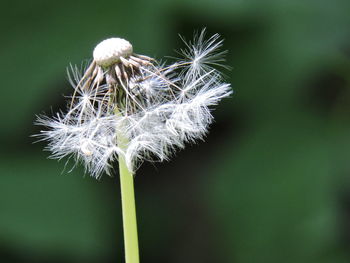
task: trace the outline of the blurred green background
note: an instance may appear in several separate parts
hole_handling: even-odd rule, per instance
[[[70,167],[64,168],[65,163],[47,159],[49,152],[43,152],[44,143],[33,144],[31,136],[41,129],[32,125],[36,114],[54,112],[65,104],[62,94],[69,95],[71,91],[66,76],[66,67],[91,57],[93,47],[104,38],[118,35],[132,41],[136,52],[158,58],[174,54],[174,50],[182,47],[178,33],[191,40],[194,31],[207,27],[209,34],[218,33],[225,39],[224,48],[229,50],[226,63],[234,69],[225,73],[235,92],[233,98],[224,100],[214,113],[216,119],[205,142],[189,146],[168,163],[144,164],[138,171],[135,181],[140,244],[141,262],[180,262],[257,263],[350,262],[350,2],[346,0],[325,1],[321,0],[297,1],[273,0],[136,1],[39,1],[2,1],[0,31],[1,120],[0,197],[0,262],[124,262],[120,198],[118,176],[111,178],[105,175],[99,182],[85,174],[80,167],[68,173]]]

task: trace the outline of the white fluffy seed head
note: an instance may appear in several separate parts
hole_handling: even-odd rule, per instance
[[[130,42],[124,39],[120,38],[109,38],[99,43],[95,48],[93,52],[93,57],[96,62],[99,66],[106,67],[110,66],[111,65],[120,61],[120,57],[125,57],[123,58],[130,56],[133,52],[133,48]]]
[[[136,55],[132,56],[132,46],[128,41],[118,38],[108,39],[97,45],[93,53],[94,61],[82,74],[73,66],[70,80],[75,89],[68,112],[59,114],[53,119],[43,116],[38,118],[37,124],[47,126],[47,130],[42,131],[39,137],[49,142],[47,149],[51,150],[53,158],[61,159],[67,156],[73,156],[76,162],[82,162],[93,177],[99,178],[104,170],[108,174],[113,167],[112,163],[120,157],[124,158],[130,171],[134,172],[143,160],[168,160],[176,149],[184,148],[186,142],[192,143],[198,139],[203,139],[213,118],[211,110],[219,101],[232,93],[230,84],[223,82],[222,73],[212,66],[220,65],[223,58],[224,52],[220,51],[222,41],[215,35],[206,40],[204,30],[195,38],[193,42],[185,43],[187,48],[182,50],[183,58],[170,65],[156,63],[152,65],[146,57]],[[135,72],[129,67],[130,78],[121,80],[120,84],[108,83],[107,77],[113,69],[110,65],[121,62],[126,67],[126,63],[142,64]],[[119,101],[113,97],[117,94],[111,91],[111,85],[114,91],[120,91],[123,99]],[[120,140],[120,135],[128,140],[127,144]],[[120,74],[120,69],[117,65],[114,69],[119,69]],[[103,67],[110,67],[104,71]],[[146,62],[142,63],[144,57]]]

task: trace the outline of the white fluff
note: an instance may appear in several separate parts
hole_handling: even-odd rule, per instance
[[[47,149],[53,153],[50,157],[60,159],[67,156],[73,156],[76,162],[82,162],[89,173],[97,179],[105,171],[109,174],[112,162],[123,155],[130,170],[134,172],[142,161],[167,160],[177,148],[183,148],[186,142],[193,142],[204,137],[213,118],[210,108],[232,93],[230,84],[223,82],[221,73],[215,67],[223,61],[224,52],[219,50],[223,43],[217,34],[206,40],[204,29],[192,42],[186,43],[187,48],[181,51],[184,57],[171,65],[142,65],[137,75],[132,75],[127,84],[123,89],[125,93],[125,105],[116,105],[111,98],[113,94],[110,93],[106,84],[97,84],[97,88],[86,88],[82,89],[79,83],[83,75],[75,68],[71,67],[71,73],[70,80],[75,89],[73,102],[68,104],[68,112],[60,113],[54,118],[43,116],[38,117],[37,124],[45,126],[47,130],[42,131],[39,135],[42,139],[48,141]],[[127,139],[127,145],[118,144],[120,135]],[[101,71],[96,76],[101,79],[105,73]]]

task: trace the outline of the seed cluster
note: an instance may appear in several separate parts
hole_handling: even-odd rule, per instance
[[[97,178],[101,176],[103,171],[110,172],[114,160],[121,156],[126,160],[129,170],[135,171],[142,161],[167,160],[173,154],[176,149],[184,147],[186,142],[193,142],[204,137],[213,118],[211,114],[211,106],[215,105],[223,98],[227,97],[232,93],[230,84],[224,82],[221,72],[216,68],[221,66],[224,58],[225,51],[220,51],[222,42],[216,34],[206,40],[204,30],[194,37],[192,42],[185,42],[186,48],[181,50],[182,58],[168,65],[158,63],[155,59],[142,55],[134,54],[132,45],[128,41],[120,38],[113,38],[105,40],[96,46],[93,53],[93,59],[83,72],[72,66],[69,75],[74,91],[66,113],[59,113],[54,117],[39,116],[37,123],[48,128],[37,135],[48,142],[47,149],[52,152],[52,157],[60,159],[67,156],[74,157],[75,163],[82,162],[91,175]]]

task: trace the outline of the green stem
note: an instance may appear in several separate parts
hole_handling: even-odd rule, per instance
[[[118,157],[121,190],[122,208],[123,225],[124,237],[125,259],[125,263],[139,263],[139,254],[138,241],[137,226],[136,213],[133,174],[128,168],[124,157],[121,153]],[[118,146],[122,149],[126,149],[128,143],[128,139],[119,131],[117,134],[117,142]],[[121,114],[118,108],[119,107],[115,107],[114,112],[117,116]]]
[[[139,249],[137,235],[136,208],[135,210],[134,180],[133,174],[132,174],[127,167],[123,156],[119,156],[119,163],[120,183],[122,199],[123,221],[124,236],[125,256],[125,263],[139,263]]]
[[[120,175],[121,195],[122,203],[123,225],[124,234],[125,256],[125,263],[139,263],[138,239],[137,230],[136,212],[135,205],[134,189],[133,178],[133,174],[129,170],[126,165],[125,159],[123,156],[119,156],[119,167]]]

